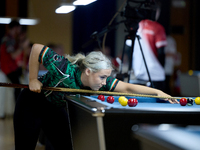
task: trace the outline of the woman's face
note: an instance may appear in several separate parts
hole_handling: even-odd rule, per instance
[[[88,75],[88,83],[89,87],[93,90],[98,90],[104,85],[106,85],[106,81],[107,77],[109,77],[111,74],[112,70],[110,69],[103,69],[95,73],[89,70],[90,71]]]

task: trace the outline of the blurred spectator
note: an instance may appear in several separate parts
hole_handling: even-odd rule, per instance
[[[27,35],[27,33],[26,26],[22,26],[22,28],[19,38],[19,44],[22,49],[23,47],[23,54],[22,52],[20,60],[22,64],[20,65],[22,66],[24,70],[28,70],[27,65],[28,65],[28,61],[30,54],[33,43],[31,43]]]
[[[0,65],[1,70],[11,82],[16,84],[20,84],[20,77],[22,74],[22,67],[21,63],[17,61],[17,56],[18,58],[20,54],[21,55],[23,48],[19,46],[19,36],[21,29],[21,27],[18,21],[14,20],[8,25],[8,31],[2,40],[0,50]],[[21,90],[20,88],[15,88],[14,92],[15,102]]]
[[[23,84],[28,84],[28,70],[29,72],[28,66],[29,68],[28,63],[30,54],[33,43],[31,43],[27,35],[27,33],[26,26],[22,26],[22,29],[19,36],[19,46],[22,50],[22,52],[16,59],[16,60],[18,64],[18,65],[22,67],[22,73],[23,73],[22,75],[21,82],[25,83]]]

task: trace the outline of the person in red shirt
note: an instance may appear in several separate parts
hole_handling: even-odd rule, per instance
[[[165,62],[165,54],[164,49],[166,45],[167,47],[167,42],[165,30],[163,26],[156,21],[157,20],[158,20],[161,9],[161,5],[159,1],[157,1],[157,8],[155,18],[155,22],[152,18],[152,20],[148,19],[141,20],[139,23],[139,27],[137,31],[137,36],[138,34],[140,38],[138,41],[137,37],[135,40],[133,53],[132,64],[132,68],[134,72],[136,79],[142,83],[149,83],[151,77],[152,85],[151,86],[155,88],[160,90],[165,91],[165,72],[164,68]],[[143,58],[139,43],[139,41],[140,41],[145,60],[147,65],[147,68],[146,68]],[[147,69],[148,67],[149,74],[148,76]]]
[[[139,28],[137,34],[140,35],[141,39],[140,41],[143,49],[143,51],[147,64],[151,79],[153,81],[155,88],[157,88],[161,90],[164,90],[165,73],[164,68],[165,57],[164,56],[164,48],[167,44],[166,36],[165,31],[163,26],[161,26],[158,22],[145,19],[147,20],[142,20],[139,24]],[[133,62],[132,60],[134,73],[138,80],[146,81],[150,81],[149,80],[147,73],[142,56],[139,45],[137,40],[135,40],[135,45],[133,55]]]
[[[2,71],[12,83],[20,84],[20,80],[19,79],[22,74],[22,69],[20,65],[16,59],[22,53],[22,49],[18,46],[18,38],[21,30],[21,26],[18,21],[14,20],[8,25],[8,33],[3,37],[0,48],[0,67]],[[21,89],[17,88],[16,88],[14,92],[15,100],[16,101]]]

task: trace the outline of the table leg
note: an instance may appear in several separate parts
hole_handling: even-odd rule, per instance
[[[104,133],[103,118],[102,116],[97,116],[96,118],[97,122],[98,136],[99,140],[100,150],[106,150],[105,139]]]

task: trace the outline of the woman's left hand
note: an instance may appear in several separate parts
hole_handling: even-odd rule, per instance
[[[157,95],[161,97],[171,97],[171,96],[159,90],[158,89]],[[172,98],[168,98],[163,100],[168,101],[172,104],[177,103],[179,103],[177,100],[177,99]]]

